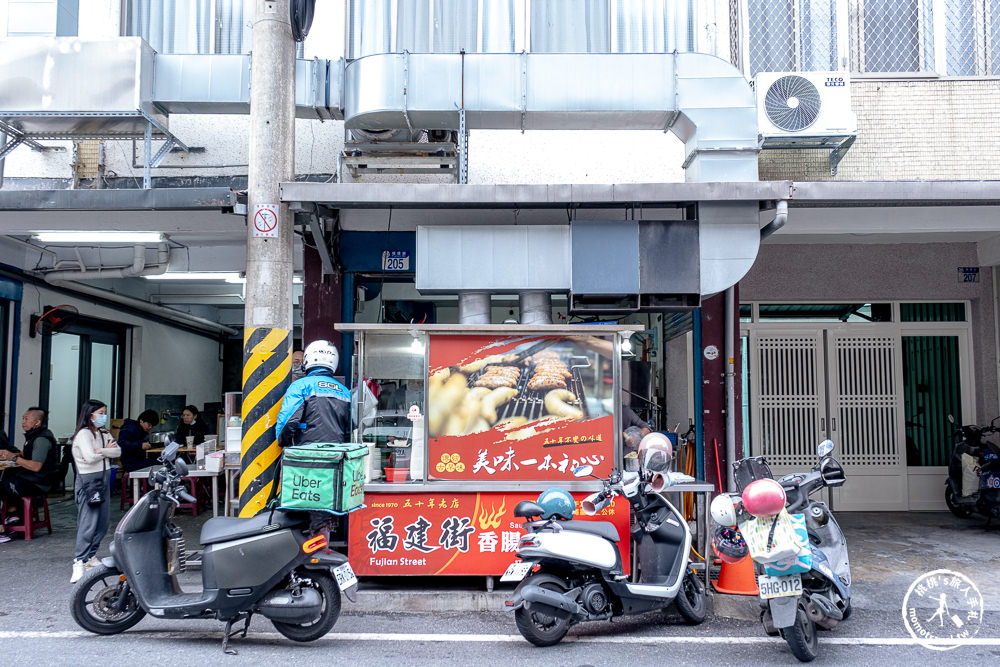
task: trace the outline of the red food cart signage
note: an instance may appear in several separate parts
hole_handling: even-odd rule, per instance
[[[353,570],[360,575],[501,575],[514,560],[519,540],[525,532],[522,527],[523,519],[513,517],[514,506],[522,500],[536,500],[538,493],[462,493],[434,492],[432,488],[397,494],[368,494],[366,507],[351,513],[349,525],[349,557]],[[628,531],[629,511],[626,499],[617,498],[597,516],[587,517],[580,513],[579,502],[589,494],[573,493],[577,503],[577,519],[612,521],[622,539],[618,546],[627,571],[629,560]]]
[[[611,366],[581,344],[581,337],[479,336],[432,335],[429,342],[430,376],[428,383],[428,479],[467,480],[557,480],[571,478],[574,467],[590,464],[598,477],[608,475],[614,466],[613,416],[603,395],[610,385]],[[592,341],[601,341],[600,337],[585,337]]]

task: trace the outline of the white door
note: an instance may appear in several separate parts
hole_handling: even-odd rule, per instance
[[[831,327],[774,329],[759,327],[750,335],[750,369],[753,386],[752,432],[753,454],[766,456],[776,477],[789,472],[810,470],[817,462],[815,445],[828,436],[836,443],[836,457],[843,463],[848,482],[834,493],[835,508],[847,510],[905,510],[907,506],[906,468],[903,452],[902,383],[898,332],[867,326],[862,334],[849,328]]]
[[[863,333],[832,329],[827,332],[829,411],[828,435],[836,445],[835,455],[844,467],[847,478],[845,485],[834,490],[834,504],[840,510],[904,510],[908,508],[905,456],[904,423],[902,411],[903,393],[899,333],[888,331],[877,333],[866,327]]]

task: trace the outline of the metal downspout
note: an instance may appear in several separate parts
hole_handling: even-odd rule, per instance
[[[482,291],[468,291],[459,293],[458,316],[459,324],[490,324],[492,321],[491,302],[490,293]]]
[[[787,222],[788,210],[788,204],[787,200],[781,200],[777,202],[775,218],[760,230],[761,241],[766,238],[784,226]]]
[[[735,287],[730,287],[725,292],[724,348],[725,352],[726,432],[726,441],[727,491],[731,492],[735,490],[734,474],[732,464],[736,458],[736,422],[735,418],[736,410],[735,392],[734,347],[735,325],[734,311],[735,303]]]
[[[693,371],[694,414],[696,446],[696,479],[705,480],[704,442],[703,433],[703,397],[702,393],[704,387],[702,357],[702,340],[701,307],[693,310],[692,325]]]
[[[519,293],[520,315],[521,324],[535,325],[542,324],[552,324],[552,317],[551,296],[548,292],[540,291],[525,291]]]

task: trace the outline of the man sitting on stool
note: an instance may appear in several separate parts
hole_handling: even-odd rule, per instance
[[[52,432],[45,427],[46,412],[39,407],[30,407],[22,417],[21,423],[26,442],[22,451],[0,450],[0,460],[12,461],[14,466],[4,470],[0,483],[0,501],[13,504],[20,510],[22,497],[35,497],[43,495],[51,489],[57,479],[59,471],[59,450]],[[2,532],[4,527],[0,526],[0,543],[10,541],[10,537]]]

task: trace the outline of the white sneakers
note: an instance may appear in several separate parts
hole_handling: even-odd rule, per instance
[[[71,575],[70,583],[75,583],[81,579],[85,572],[85,562],[76,558],[73,562],[72,577]]]
[[[100,565],[101,565],[101,561],[95,555],[88,560],[84,563],[85,571],[88,571]]]

